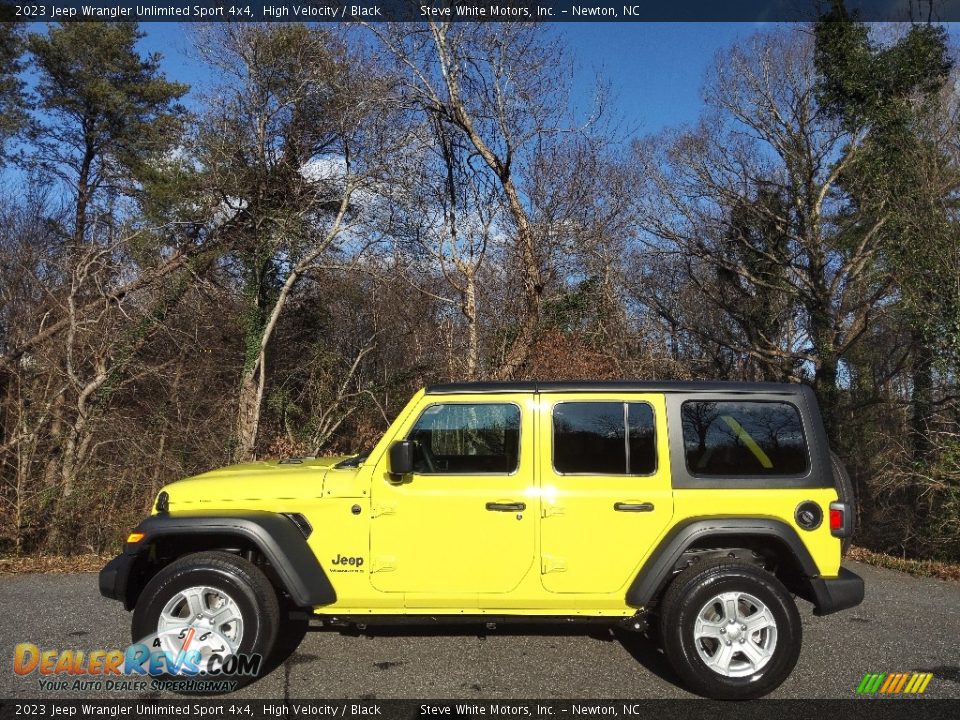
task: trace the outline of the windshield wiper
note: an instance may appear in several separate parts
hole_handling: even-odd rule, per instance
[[[360,465],[369,457],[371,450],[366,450],[339,463],[334,466],[337,469],[358,467]]]

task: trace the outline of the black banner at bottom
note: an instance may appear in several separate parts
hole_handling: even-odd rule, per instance
[[[494,718],[617,718],[655,720],[682,718],[686,720],[750,720],[754,719],[797,720],[827,720],[834,717],[844,720],[951,720],[960,717],[960,700],[921,699],[789,700],[764,700],[748,702],[719,702],[700,700],[476,700],[350,700],[231,700],[211,698],[198,698],[193,700],[0,700],[0,720],[64,718],[191,718],[227,718],[259,720],[318,720],[330,718]]]

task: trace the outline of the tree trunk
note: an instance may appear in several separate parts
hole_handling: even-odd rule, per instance
[[[353,186],[349,181],[344,189],[339,208],[330,228],[322,240],[292,268],[283,285],[260,333],[255,357],[241,377],[237,425],[237,450],[234,454],[235,459],[246,461],[253,459],[257,437],[266,378],[266,351],[280,317],[294,287],[302,275],[320,255],[328,249],[334,240],[344,228],[344,221],[352,196]]]
[[[62,394],[54,399],[52,415],[52,420],[50,424],[47,457],[44,467],[43,477],[45,486],[52,489],[57,485],[62,459],[62,453],[64,429],[63,415],[65,403]]]
[[[77,185],[77,195],[75,207],[73,238],[73,252],[77,253],[84,243],[87,224],[87,211],[90,201],[91,194],[90,179],[90,173],[95,155],[91,140],[87,138],[84,155],[80,164]]]
[[[836,438],[839,394],[837,386],[838,370],[838,359],[831,351],[820,355],[819,363],[816,369],[813,385],[817,396],[825,426],[829,437],[832,439]]]
[[[237,437],[237,447],[234,455],[236,460],[247,461],[254,458],[255,449],[258,432],[263,391],[265,353],[261,351],[253,367],[243,373],[240,384],[238,417],[236,433]]]
[[[479,362],[479,334],[476,299],[476,283],[475,272],[471,271],[466,276],[466,283],[462,311],[466,319],[468,327],[468,341],[466,374],[467,380],[474,381],[477,377]]]
[[[540,302],[543,289],[533,230],[516,185],[511,164],[512,154],[516,149],[510,146],[511,140],[505,132],[503,138],[508,146],[503,156],[498,155],[478,130],[460,92],[458,72],[454,66],[456,61],[447,43],[445,32],[432,25],[435,42],[445,83],[449,94],[449,113],[453,120],[465,133],[480,156],[497,177],[506,197],[509,211],[516,227],[516,240],[515,247],[522,277],[523,313],[520,319],[518,331],[500,367],[494,374],[495,379],[509,379],[515,376],[528,359],[539,325]]]
[[[508,204],[517,229],[517,248],[522,276],[522,287],[524,304],[517,334],[513,341],[501,366],[495,374],[495,379],[509,379],[515,376],[528,359],[539,325],[540,302],[543,288],[541,282],[539,263],[536,256],[533,232],[515,186],[510,178],[506,178],[501,180],[508,199]]]
[[[813,292],[813,296],[806,304],[809,320],[808,332],[816,365],[813,385],[821,408],[821,414],[830,440],[837,440],[839,430],[837,423],[839,395],[837,385],[839,362],[840,358],[836,350],[837,329],[835,323],[831,293],[824,280],[824,272],[825,262],[815,242],[809,242],[810,252],[808,275]]]
[[[928,459],[932,449],[930,437],[930,422],[934,413],[933,394],[933,353],[922,330],[914,329],[913,336],[912,401],[913,411],[911,427],[912,444],[915,462],[921,462]]]

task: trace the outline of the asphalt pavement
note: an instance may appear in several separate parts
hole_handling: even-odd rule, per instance
[[[660,652],[640,635],[607,629],[559,626],[504,626],[491,630],[482,626],[371,628],[361,631],[305,628],[305,623],[291,622],[282,634],[277,668],[255,683],[232,694],[230,699],[367,698],[459,698],[535,699],[618,698],[653,699],[690,697]],[[934,674],[924,696],[934,698],[960,698],[960,583],[921,578],[857,563],[846,565],[865,579],[868,595],[860,607],[826,617],[813,617],[809,603],[798,600],[803,620],[803,651],[792,676],[770,697],[787,698],[852,698],[865,672],[926,671]],[[159,698],[167,695],[40,691],[37,673],[19,677],[12,671],[14,645],[28,641],[44,649],[110,649],[128,646],[130,616],[118,603],[100,597],[95,573],[64,575],[19,575],[0,578],[0,648],[0,698]]]

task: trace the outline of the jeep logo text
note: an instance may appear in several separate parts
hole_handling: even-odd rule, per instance
[[[361,557],[338,555],[330,562],[334,565],[345,565],[354,566],[358,568],[364,564],[364,559]]]

